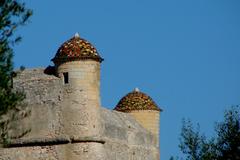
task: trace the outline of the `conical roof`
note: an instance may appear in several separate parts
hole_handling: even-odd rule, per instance
[[[114,109],[115,110],[125,112],[129,112],[135,110],[152,110],[161,111],[161,110],[157,105],[152,99],[151,97],[144,93],[139,91],[140,90],[136,88],[135,90],[131,92],[126,95],[119,101],[117,105]]]
[[[78,33],[76,33],[71,39],[63,43],[59,48],[55,56],[52,60],[55,64],[60,64],[65,62],[78,60],[91,59],[100,62],[104,61],[103,60],[98,53],[94,46],[86,40],[81,38],[80,37]]]

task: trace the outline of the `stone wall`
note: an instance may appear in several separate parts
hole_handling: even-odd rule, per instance
[[[22,71],[17,71],[17,77],[15,77],[13,81],[14,87],[17,90],[23,91],[26,95],[26,99],[24,101],[27,105],[27,110],[30,110],[31,114],[24,119],[19,122],[14,126],[25,126],[30,128],[31,130],[24,138],[28,137],[29,138],[45,138],[45,137],[49,138],[56,137],[60,135],[64,135],[63,125],[62,118],[63,120],[62,113],[62,109],[61,105],[63,98],[63,92],[60,79],[52,75],[44,74],[44,69],[40,68],[36,69],[29,69]],[[19,134],[20,130],[13,127],[11,133],[14,134]],[[11,138],[13,135],[10,135]]]
[[[30,114],[24,118],[18,121],[13,121],[11,129],[9,133],[10,137],[8,148],[0,148],[0,160],[74,160],[72,159],[86,160],[159,160],[159,149],[157,146],[157,137],[143,127],[131,116],[126,113],[108,110],[98,106],[99,110],[99,124],[98,133],[93,133],[86,137],[85,130],[75,132],[76,137],[72,136],[68,130],[67,125],[72,126],[71,121],[68,124],[68,118],[66,118],[66,111],[69,117],[72,115],[79,116],[79,122],[86,122],[83,115],[91,113],[83,110],[76,115],[69,111],[69,104],[75,103],[74,98],[70,102],[65,100],[69,98],[68,92],[72,92],[71,86],[63,85],[62,79],[52,75],[44,74],[44,69],[28,69],[23,71],[18,71],[17,76],[14,80],[14,87],[18,90],[23,90],[26,94],[25,102],[27,105],[26,110],[29,110]],[[78,90],[79,93],[77,97],[78,107],[82,105],[86,109],[92,106],[84,100],[84,92]],[[20,133],[27,128],[31,130],[25,134]],[[86,120],[88,121],[95,117],[90,116]],[[22,134],[21,138],[18,137]]]
[[[105,143],[104,145],[108,159],[115,160],[159,160],[159,149],[157,146],[157,137],[148,131],[144,128],[131,116],[126,113],[119,112],[115,111],[111,111],[106,109],[101,109],[102,121],[104,128],[103,137],[105,137]]]
[[[96,144],[92,145],[91,143],[87,142],[86,143],[82,143],[64,144],[56,145],[38,146],[24,147],[12,148],[4,149],[0,149],[0,160],[90,160],[88,159],[95,160],[106,160],[104,152],[104,150],[99,150],[100,147],[97,145],[103,145],[101,144]]]

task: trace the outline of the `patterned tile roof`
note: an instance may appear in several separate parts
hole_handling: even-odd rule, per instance
[[[81,60],[86,59],[91,59],[100,62],[104,61],[103,60],[98,53],[94,46],[86,40],[85,40],[81,38],[80,37],[78,33],[76,33],[74,37],[73,37],[69,40],[63,43],[59,48],[55,56],[52,60],[55,64],[60,64],[69,61]]]
[[[135,90],[129,93],[121,99],[117,105],[114,109],[115,110],[125,112],[129,112],[135,110],[154,110],[161,111],[161,110],[157,105],[152,99],[151,97],[150,97],[146,94],[142,92],[141,92],[136,88]]]

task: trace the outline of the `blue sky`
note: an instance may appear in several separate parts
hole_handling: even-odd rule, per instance
[[[116,105],[120,98],[137,87],[142,91],[149,94],[164,111],[161,115],[161,160],[167,160],[172,155],[179,155],[178,142],[182,118],[189,118],[195,123],[199,122],[202,130],[208,135],[212,135],[214,122],[222,119],[223,112],[228,106],[240,104],[240,6],[240,0],[124,0],[118,1],[108,0],[94,1],[70,0],[66,1],[54,0],[47,0],[35,1],[25,0],[27,6],[33,9],[34,13],[29,24],[19,29],[17,33],[23,35],[23,41],[15,47],[15,55],[14,60],[16,69],[21,65],[32,68],[41,66],[45,67],[53,64],[49,61],[55,54],[58,48],[62,43],[70,38],[77,32],[84,38],[91,42],[105,60],[101,67],[101,89],[102,105],[111,109]]]

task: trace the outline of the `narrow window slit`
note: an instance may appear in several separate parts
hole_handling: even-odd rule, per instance
[[[64,84],[68,84],[69,82],[69,77],[68,72],[64,72],[63,75],[64,80]]]

